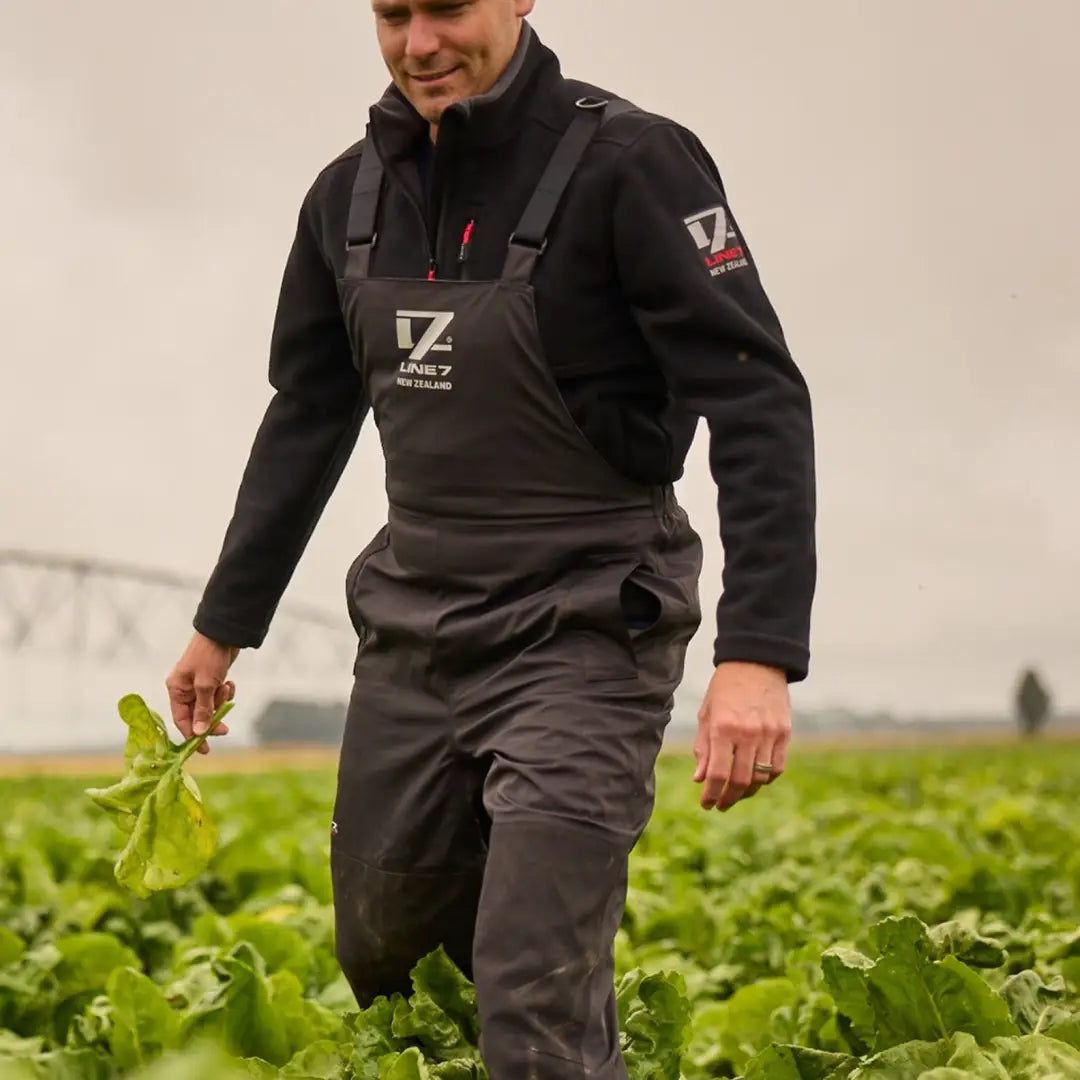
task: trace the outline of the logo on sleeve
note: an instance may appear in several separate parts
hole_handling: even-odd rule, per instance
[[[720,205],[685,218],[684,223],[698,249],[705,252],[703,261],[713,278],[749,264],[738,235],[730,222],[726,208]]]

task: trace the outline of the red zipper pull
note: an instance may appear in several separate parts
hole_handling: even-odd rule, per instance
[[[434,280],[436,275],[436,263],[434,259],[430,259],[429,267],[428,280],[430,281]]]
[[[475,225],[475,220],[470,220],[466,226],[463,234],[461,246],[459,254],[459,264],[464,265],[468,256],[468,250]]]

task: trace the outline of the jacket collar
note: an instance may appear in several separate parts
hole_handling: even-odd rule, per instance
[[[457,142],[475,146],[492,146],[504,141],[519,131],[528,114],[534,96],[532,92],[541,77],[547,80],[558,78],[561,70],[556,55],[543,44],[529,23],[525,20],[516,50],[503,73],[488,93],[457,102],[445,111],[440,122],[440,142],[449,131]],[[428,125],[394,84],[390,84],[380,100],[370,108],[371,129],[381,157],[387,162],[408,157],[414,152],[418,140],[427,136]]]

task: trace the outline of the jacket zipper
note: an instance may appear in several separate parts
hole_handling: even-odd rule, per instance
[[[432,252],[432,240],[430,232],[428,237],[429,263],[429,280],[434,280],[437,270],[437,263],[438,253],[442,251],[444,235],[444,224],[447,213],[447,206],[448,200],[445,183],[440,183],[441,188],[438,208],[434,225],[434,248]],[[433,190],[437,181],[441,181],[438,171],[438,149],[436,146],[435,157],[432,163],[432,184]]]
[[[428,263],[428,280],[434,280],[437,269],[437,263],[435,253],[432,249],[431,233],[426,224],[426,214],[421,204],[413,195],[411,190],[407,184],[403,183],[402,188],[408,201],[413,207],[420,221],[425,238]],[[372,131],[371,136],[375,142],[378,150],[385,162],[386,158],[383,148],[378,146],[378,141]]]
[[[419,216],[425,236],[428,265],[427,281],[435,280],[438,270],[437,254],[442,248],[444,240],[444,226],[447,213],[448,195],[444,184],[442,188],[436,220],[433,229],[427,222],[427,215],[419,200],[414,197],[407,185],[403,185],[407,198]],[[468,238],[474,224],[470,222],[463,239],[464,245],[459,263],[463,264],[467,255]],[[438,148],[436,147],[432,165],[432,189],[437,182]]]
[[[420,203],[412,194],[406,185],[403,185],[406,197],[415,210],[422,226],[422,230],[425,236],[426,250],[428,265],[428,280],[434,280],[437,270],[437,263],[432,244],[431,234],[426,221],[426,215]]]

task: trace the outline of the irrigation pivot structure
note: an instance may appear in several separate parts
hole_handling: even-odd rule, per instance
[[[204,582],[172,572],[95,558],[75,557],[28,550],[0,550],[0,650],[11,658],[29,655],[109,664],[134,662],[158,664],[176,659],[191,633],[191,619]],[[349,666],[357,643],[343,606],[340,615],[302,604],[281,604],[265,642],[257,652],[258,666],[285,675],[308,676],[340,671]]]

